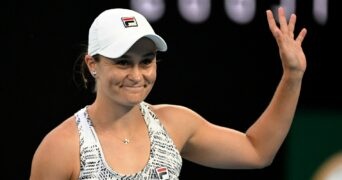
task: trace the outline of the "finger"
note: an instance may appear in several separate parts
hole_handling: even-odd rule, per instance
[[[305,28],[303,28],[298,35],[296,39],[296,42],[300,44],[298,45],[301,45],[304,39],[307,34],[307,29]]]
[[[283,7],[279,7],[278,10],[278,16],[279,20],[280,28],[283,33],[287,33],[288,32],[287,19],[286,21],[285,11]]]
[[[267,10],[266,12],[268,24],[269,26],[269,28],[274,36],[276,35],[276,30],[277,32],[278,27],[274,18],[273,14],[271,10]]]
[[[296,20],[296,15],[294,14],[292,14],[289,21],[288,28],[289,33],[292,38],[294,37],[294,32]]]

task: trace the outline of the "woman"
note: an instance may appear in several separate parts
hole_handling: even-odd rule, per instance
[[[296,17],[293,13],[287,23],[284,10],[281,6],[278,10],[279,28],[271,11],[266,11],[269,27],[278,45],[283,68],[282,77],[271,101],[263,113],[245,133],[232,129],[212,124],[197,113],[190,109],[179,105],[163,104],[154,105],[144,102],[155,82],[157,65],[156,58],[157,51],[167,51],[167,46],[164,40],[156,34],[146,19],[139,13],[126,9],[110,9],[100,14],[94,21],[89,31],[88,53],[84,56],[85,78],[90,81],[86,73],[90,73],[95,83],[96,98],[92,104],[86,106],[67,119],[49,133],[40,144],[33,157],[30,180],[45,179],[161,179],[179,179],[182,163],[182,158],[206,166],[216,168],[261,168],[270,165],[287,134],[292,122],[300,93],[302,80],[306,67],[306,59],[301,46],[303,40],[306,34],[306,29],[302,29],[298,36],[294,37],[294,32]]]

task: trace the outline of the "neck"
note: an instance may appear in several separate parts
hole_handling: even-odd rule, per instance
[[[88,114],[91,120],[98,135],[100,136],[104,135],[114,137],[121,141],[122,143],[127,144],[131,143],[134,139],[133,135],[138,131],[145,127],[145,122],[141,113],[140,109],[140,105],[138,104],[132,107],[128,108],[125,106],[114,106],[112,107],[99,104],[95,102],[87,108]]]

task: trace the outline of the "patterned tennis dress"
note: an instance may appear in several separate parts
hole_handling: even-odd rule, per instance
[[[124,175],[118,173],[111,169],[104,158],[103,152],[97,136],[91,121],[87,113],[87,106],[75,113],[76,121],[80,137],[80,172],[79,179],[86,180],[168,180],[178,180],[182,165],[182,159],[178,150],[163,126],[155,114],[151,110],[146,102],[140,102],[140,109],[146,123],[150,140],[150,156],[147,164],[141,171],[134,174]]]

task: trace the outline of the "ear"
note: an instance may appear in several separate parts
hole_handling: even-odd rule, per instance
[[[91,55],[87,54],[84,59],[84,60],[87,65],[89,71],[91,72],[95,71],[96,62],[95,60]]]

